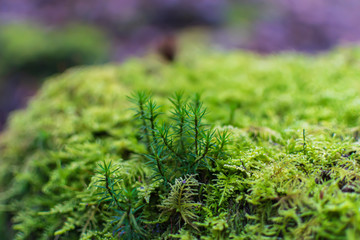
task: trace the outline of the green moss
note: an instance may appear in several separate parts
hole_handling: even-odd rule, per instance
[[[360,87],[359,48],[350,48],[315,57],[292,54],[273,56],[258,56],[247,53],[206,54],[191,58],[183,55],[177,63],[166,65],[152,59],[132,59],[120,66],[105,66],[72,69],[64,74],[48,80],[39,93],[25,110],[18,111],[12,115],[7,129],[1,136],[0,188],[1,192],[1,234],[20,239],[52,239],[56,234],[61,239],[116,239],[121,236],[112,233],[116,228],[116,212],[99,203],[99,191],[95,186],[98,163],[112,161],[119,169],[117,178],[125,179],[127,186],[139,189],[139,197],[144,199],[144,222],[152,238],[171,236],[182,239],[200,237],[199,229],[204,239],[357,239],[360,233],[359,119],[360,99],[358,94]],[[161,225],[157,228],[156,221],[160,222],[161,203],[166,201],[154,201],[168,196],[153,197],[159,192],[159,183],[143,182],[152,173],[139,153],[146,153],[146,147],[140,142],[130,103],[126,98],[135,90],[152,91],[155,99],[166,110],[170,109],[168,99],[175,91],[182,90],[187,94],[198,92],[202,93],[204,103],[209,111],[206,122],[222,130],[227,129],[231,134],[231,144],[227,147],[228,158],[220,160],[209,181],[201,182],[198,190],[202,207],[196,207],[194,226],[183,223],[178,227]]]

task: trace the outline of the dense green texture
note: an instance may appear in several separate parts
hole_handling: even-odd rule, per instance
[[[359,49],[343,49],[321,56],[313,57],[291,54],[264,57],[245,53],[207,54],[191,57],[183,56],[172,65],[164,65],[151,59],[131,60],[120,66],[78,68],[48,80],[38,95],[25,110],[15,113],[10,120],[8,128],[1,137],[0,189],[2,205],[1,236],[6,232],[11,236],[8,225],[11,217],[17,239],[53,239],[55,234],[64,239],[117,239],[117,212],[104,203],[99,203],[102,190],[95,186],[99,178],[99,164],[112,162],[119,170],[113,172],[124,188],[137,189],[136,197],[144,203],[143,227],[154,238],[171,236],[189,240],[201,236],[206,239],[357,239],[360,235],[359,134],[360,86]],[[177,90],[182,90],[188,95],[201,91],[203,101],[209,112],[204,121],[220,130],[227,129],[231,135],[226,158],[217,162],[218,166],[213,170],[211,182],[191,180],[191,185],[185,186],[191,193],[187,205],[192,206],[201,201],[190,224],[161,224],[162,216],[181,207],[172,204],[181,183],[180,179],[173,184],[172,191],[167,194],[160,191],[162,182],[143,182],[152,173],[139,153],[146,153],[146,147],[139,139],[138,128],[127,98],[134,90],[152,91],[155,99],[167,113],[169,109],[168,97]]]

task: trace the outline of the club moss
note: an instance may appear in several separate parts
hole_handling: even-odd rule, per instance
[[[153,230],[147,238],[216,239],[357,239],[360,235],[360,151],[359,144],[360,80],[360,50],[356,48],[345,48],[317,56],[307,56],[290,53],[273,56],[260,56],[244,52],[226,53],[205,53],[192,58],[184,56],[172,64],[162,63],[150,58],[128,60],[125,64],[76,68],[47,80],[42,88],[26,109],[13,113],[6,129],[1,135],[0,196],[1,204],[0,235],[18,239],[117,239],[112,223],[114,212],[100,205],[93,179],[99,162],[112,160],[120,169],[118,175],[120,179],[125,179],[135,187],[141,187],[138,178],[150,173],[139,153],[145,153],[146,147],[139,141],[137,128],[127,96],[136,90],[152,91],[155,100],[166,110],[170,107],[167,98],[176,91],[183,90],[185,94],[202,93],[203,101],[209,112],[205,121],[216,128],[229,130],[231,141],[227,148],[228,158],[220,161],[213,173],[214,179],[204,189],[205,200],[197,210],[198,219],[192,223],[201,233],[186,223],[178,233],[167,229]],[[152,220],[156,220],[161,213],[153,205]],[[154,195],[156,186],[148,186]]]

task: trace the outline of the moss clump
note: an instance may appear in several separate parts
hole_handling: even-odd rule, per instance
[[[129,199],[134,196],[145,204],[142,216],[137,216],[149,238],[172,238],[236,239],[356,239],[360,234],[359,131],[360,83],[357,78],[360,74],[359,49],[338,49],[323,56],[311,57],[292,54],[264,57],[243,53],[201,55],[194,58],[183,57],[170,66],[150,60],[132,60],[120,66],[78,68],[48,80],[37,96],[26,109],[12,115],[7,130],[1,135],[0,189],[1,193],[1,236],[19,239],[52,239],[55,235],[62,239],[119,239],[127,236],[122,230],[118,213],[100,200],[101,192],[97,186],[99,163],[112,163],[118,170],[113,172],[113,179],[120,179],[123,189],[136,189],[136,194],[126,195]],[[181,90],[190,95],[195,91],[202,93],[204,103],[210,112],[204,121],[220,130],[228,130],[231,134],[226,157],[217,161],[217,167],[213,169],[210,182],[199,182],[189,175],[184,177],[194,179],[188,187],[192,194],[190,203],[193,213],[190,225],[183,221],[178,225],[171,221],[177,213],[170,204],[176,193],[160,192],[163,182],[143,182],[152,172],[139,153],[146,153],[146,147],[140,139],[127,96],[135,90],[152,91],[156,101],[163,106],[165,112],[170,109],[168,99],[175,90]],[[182,181],[172,183],[172,189],[177,189]],[[165,213],[168,223],[166,227],[161,221]]]

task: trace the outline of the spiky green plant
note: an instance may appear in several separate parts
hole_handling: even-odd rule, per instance
[[[114,230],[115,234],[122,237],[122,239],[146,239],[146,233],[142,227],[141,216],[141,212],[139,211],[143,206],[138,203],[140,203],[137,196],[137,188],[128,189],[130,188],[121,183],[124,181],[115,175],[120,168],[114,168],[111,161],[107,163],[104,161],[99,165],[98,176],[97,187],[102,190],[98,194],[102,197],[99,201],[100,204],[106,204],[115,212],[112,223],[116,226]]]
[[[175,93],[169,100],[171,104],[170,116],[168,120],[166,117],[161,118],[160,108],[150,96],[144,92],[135,92],[130,99],[136,105],[135,112],[135,117],[138,121],[140,126],[139,131],[140,138],[144,143],[148,151],[144,156],[154,173],[151,178],[154,182],[161,180],[162,184],[158,187],[157,199],[165,198],[158,206],[162,211],[158,221],[148,221],[149,224],[164,223],[169,223],[171,227],[170,232],[176,231],[184,225],[189,225],[193,229],[199,230],[193,222],[198,217],[194,212],[196,206],[202,205],[194,202],[194,197],[203,198],[197,195],[200,184],[196,178],[201,180],[206,176],[210,176],[217,165],[216,161],[225,157],[225,145],[228,143],[229,135],[227,131],[215,131],[205,124],[204,119],[206,112],[198,94],[191,100],[185,98],[184,94],[179,92]],[[149,203],[150,196],[147,194],[146,202]],[[152,208],[148,205],[147,209]]]
[[[137,105],[135,117],[140,121],[140,135],[148,149],[148,153],[144,155],[148,160],[148,164],[153,168],[156,173],[154,177],[155,180],[162,179],[165,183],[169,182],[173,182],[175,178],[197,173],[198,168],[209,170],[216,165],[216,160],[220,158],[224,157],[224,146],[227,144],[229,135],[226,131],[220,133],[215,131],[205,124],[203,119],[206,114],[206,110],[200,100],[200,95],[196,94],[194,98],[191,102],[181,93],[176,93],[169,99],[172,105],[172,108],[170,120],[165,120],[161,123],[158,121],[160,114],[158,105],[151,99],[150,95],[143,92],[137,92],[129,99]]]

